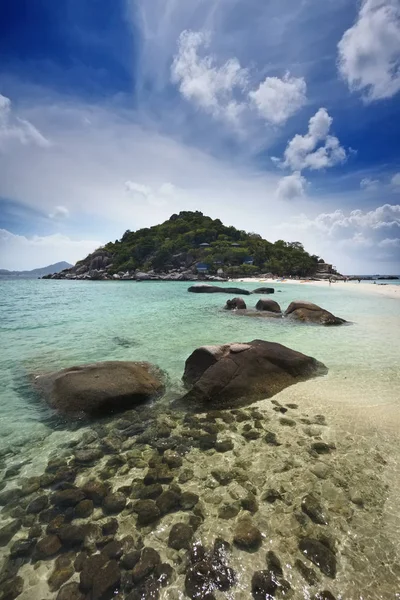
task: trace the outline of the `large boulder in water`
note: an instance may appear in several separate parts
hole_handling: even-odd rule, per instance
[[[36,377],[34,384],[36,388],[51,407],[65,413],[84,413],[91,415],[105,414],[116,412],[134,407],[163,393],[164,389],[164,378],[162,372],[155,366],[146,362],[108,361],[99,363],[76,366],[53,373]]]
[[[240,298],[236,297],[231,300],[227,300],[226,304],[224,308],[227,310],[243,310],[247,309],[246,304],[242,298]]]
[[[240,288],[230,287],[221,287],[205,284],[198,284],[192,286],[188,288],[188,292],[197,293],[224,293],[237,294],[250,295],[251,292]]]
[[[313,323],[325,325],[340,325],[347,322],[345,320],[335,316],[333,314],[317,305],[307,301],[292,301],[283,316],[299,321],[309,323]]]
[[[275,289],[270,287],[262,287],[254,290],[253,289],[253,294],[271,294],[275,293]]]
[[[239,343],[211,346],[206,346],[196,349],[186,361],[183,379],[185,386],[189,388],[189,392],[184,396],[183,401],[190,401],[202,405],[206,404],[218,406],[230,407],[272,396],[290,385],[327,372],[327,368],[315,359],[288,348],[280,344],[259,340],[255,340],[248,343]]]
[[[268,299],[261,299],[257,302],[256,307],[257,311],[266,311],[276,313],[281,313],[281,309],[279,304],[276,301]]]

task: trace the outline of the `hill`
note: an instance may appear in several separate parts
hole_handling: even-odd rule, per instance
[[[226,226],[218,219],[212,219],[197,211],[193,212],[186,211],[172,215],[165,223],[133,232],[127,229],[121,239],[107,244],[76,264],[73,268],[63,272],[55,278],[85,278],[96,279],[125,278],[148,279],[167,274],[169,279],[194,279],[200,273],[212,275],[223,274],[229,277],[250,275],[268,272],[281,276],[285,275],[302,276],[313,275],[318,269],[318,264],[325,262],[317,256],[308,254],[300,242],[286,242],[282,240],[272,243],[264,239],[260,235],[239,230],[232,226]]]
[[[63,270],[70,268],[72,265],[66,261],[62,261],[45,267],[24,271],[13,271],[2,269],[0,269],[0,279],[11,279],[9,278],[30,279],[39,278],[51,274],[58,273]]]

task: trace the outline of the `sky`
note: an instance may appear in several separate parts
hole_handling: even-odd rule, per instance
[[[400,266],[400,0],[150,0],[34,0],[14,0],[0,3],[0,269],[31,269],[64,260],[74,263],[106,242],[121,238],[124,232],[160,223],[181,210],[198,210],[237,228],[259,233],[268,240],[300,241],[310,253],[319,255],[345,274],[399,274]]]

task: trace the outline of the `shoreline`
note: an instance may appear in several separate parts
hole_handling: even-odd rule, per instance
[[[399,300],[400,298],[400,285],[390,284],[385,284],[359,283],[355,281],[344,282],[342,281],[337,281],[329,286],[329,281],[325,280],[321,281],[284,279],[280,280],[269,278],[241,278],[229,280],[233,283],[262,283],[274,284],[279,283],[280,285],[293,284],[302,284],[308,286],[329,288],[330,287],[335,290],[340,288],[358,290],[364,293],[370,293],[375,295],[379,295]]]

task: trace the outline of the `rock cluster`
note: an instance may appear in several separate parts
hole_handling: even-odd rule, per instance
[[[223,594],[259,600],[294,597],[303,592],[308,598],[331,600],[341,596],[344,577],[341,555],[346,552],[346,569],[353,567],[347,556],[358,557],[350,576],[359,577],[354,586],[361,591],[357,562],[362,560],[355,523],[361,520],[361,532],[369,512],[382,509],[372,498],[380,483],[370,467],[365,485],[362,473],[366,457],[359,456],[359,469],[351,468],[350,451],[333,445],[324,415],[303,413],[296,403],[283,404],[275,398],[259,406],[180,413],[159,403],[139,406],[95,423],[54,452],[41,475],[20,477],[21,463],[3,464],[8,475],[0,495],[4,524],[0,529],[0,542],[5,560],[0,571],[0,599],[15,600],[22,594],[54,600],[137,600],[179,597],[183,593],[196,600],[214,600]],[[210,357],[205,350],[187,372],[188,378],[201,379]],[[215,364],[227,354],[240,355],[250,351],[246,344],[218,350]],[[281,345],[269,348],[275,361],[298,360]],[[389,568],[384,571],[386,585],[393,585],[393,572]],[[382,484],[382,499],[387,495]]]
[[[252,317],[260,317],[279,318],[283,317],[303,323],[309,323],[327,326],[345,324],[345,320],[335,316],[328,311],[312,303],[305,301],[298,301],[292,302],[283,314],[280,305],[276,302],[272,300],[263,298],[258,301],[254,309],[247,309],[246,304],[242,298],[237,297],[226,302],[225,309],[235,311],[237,315]]]

